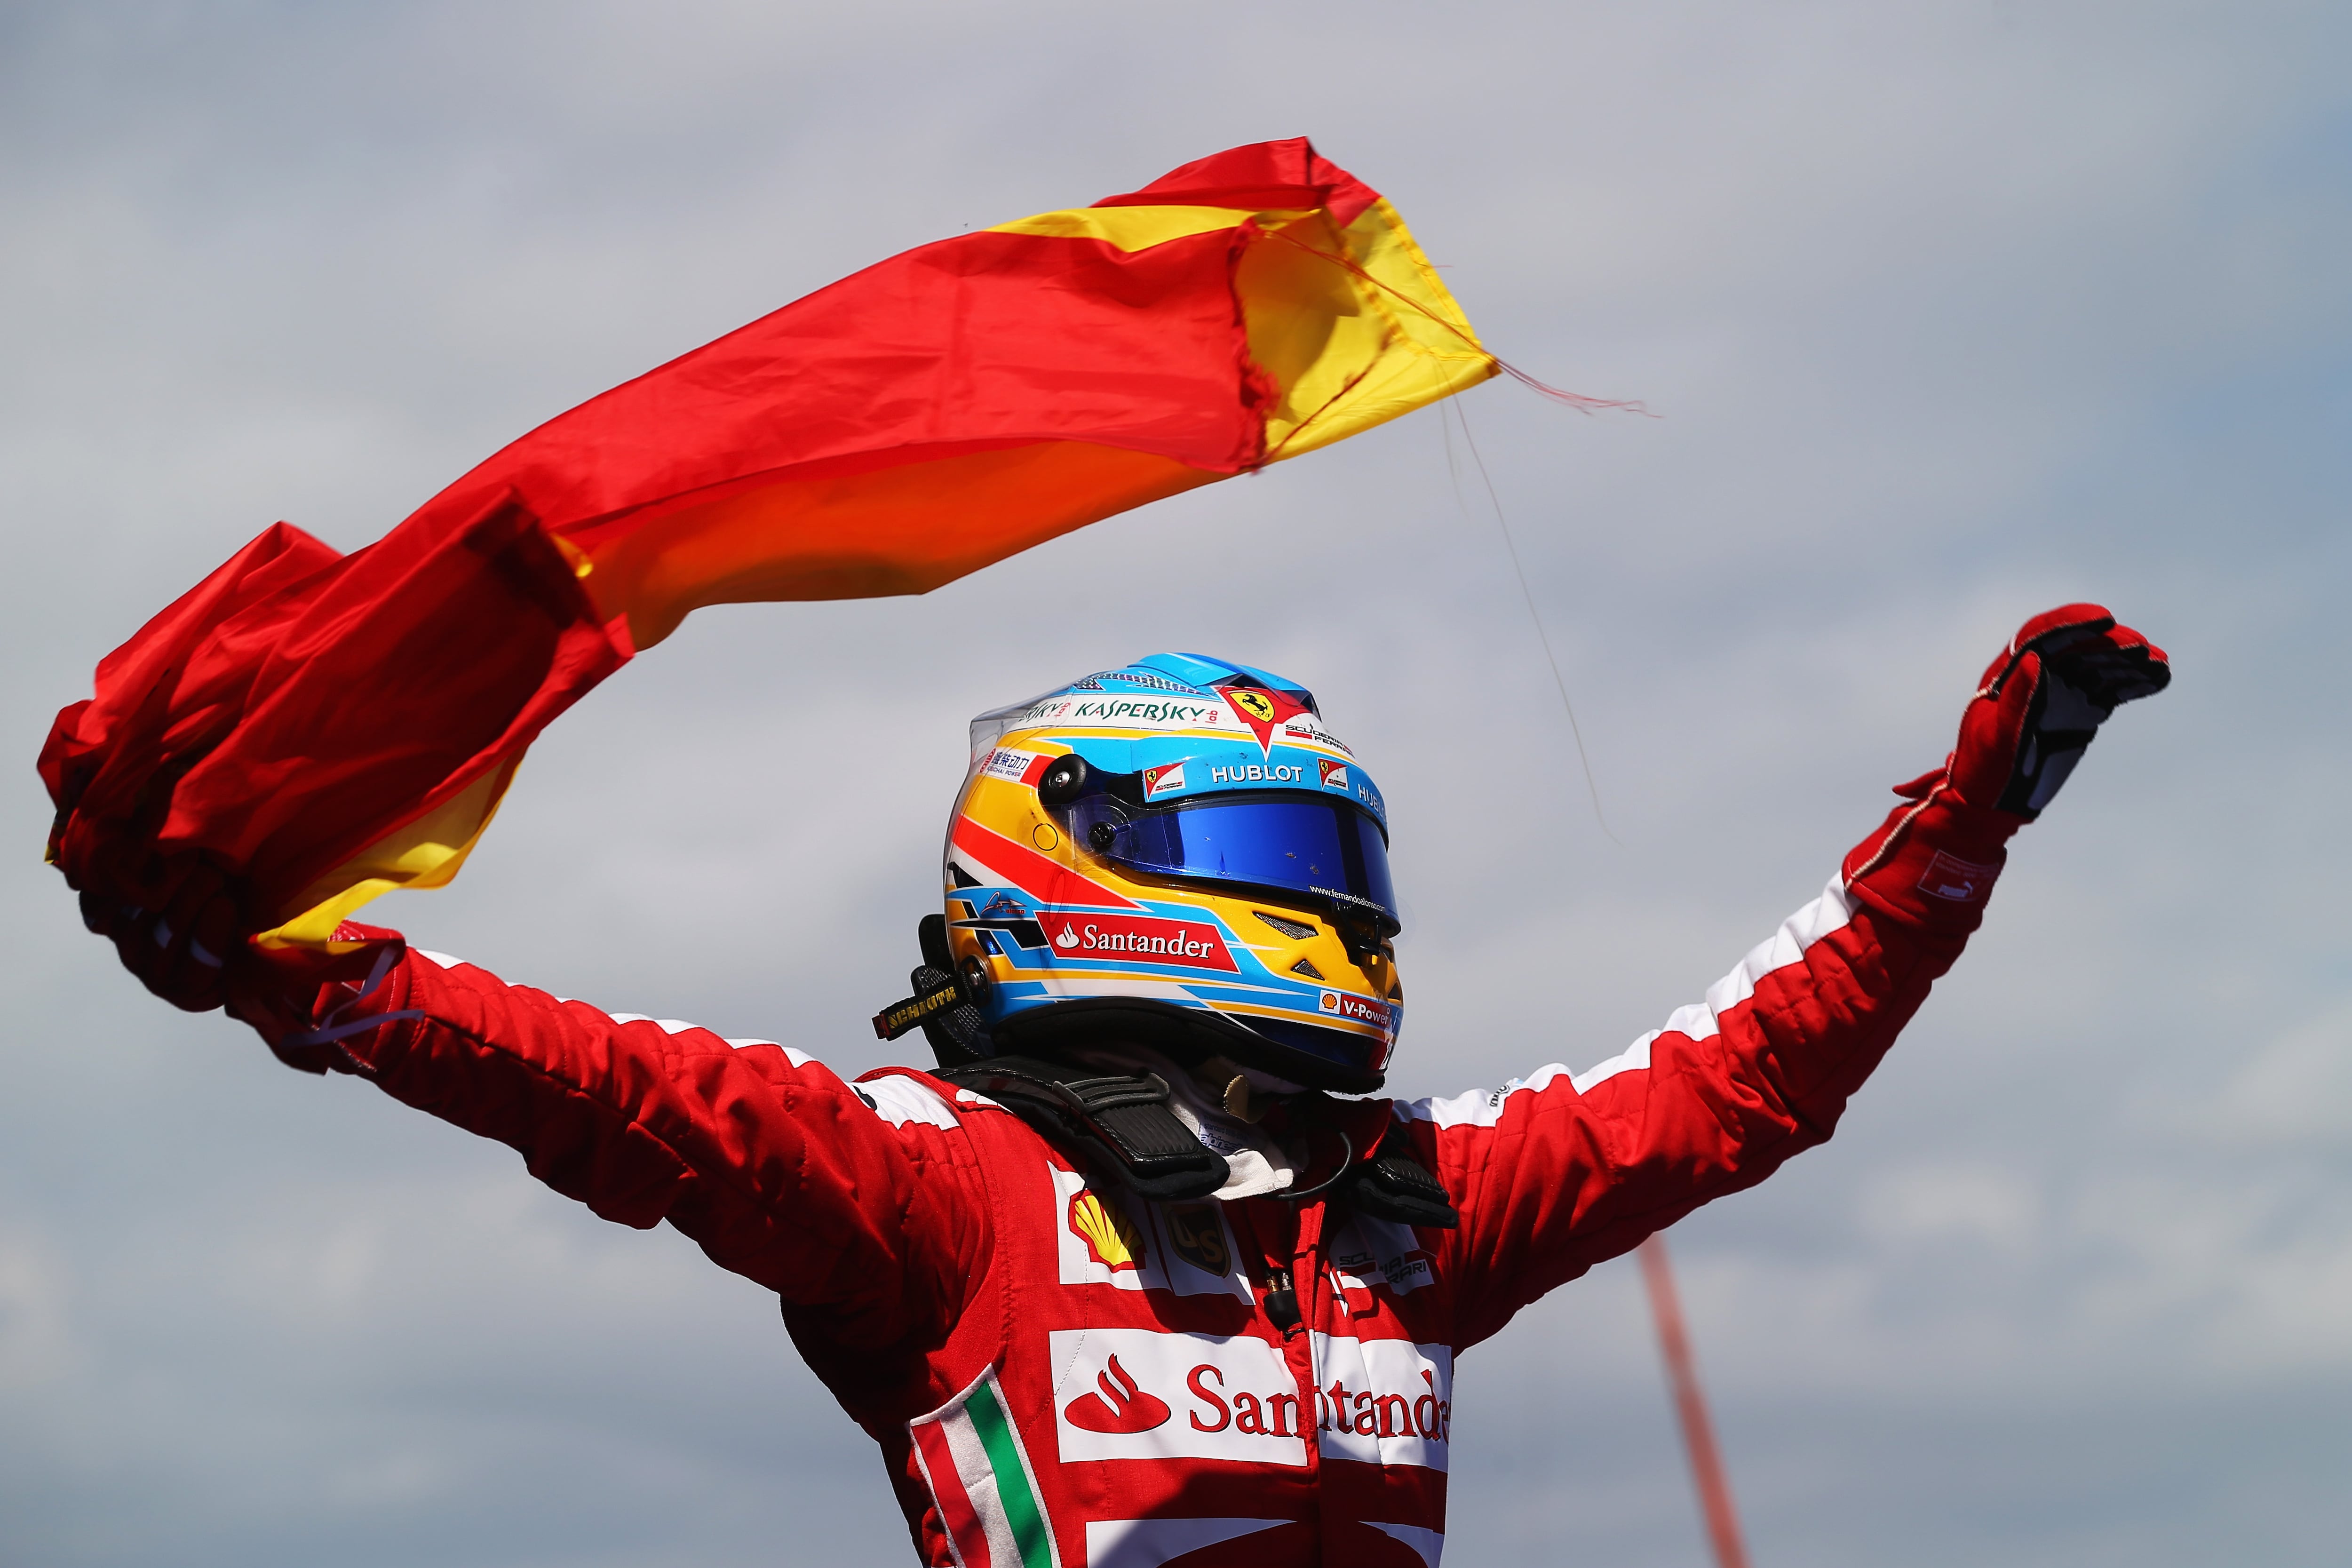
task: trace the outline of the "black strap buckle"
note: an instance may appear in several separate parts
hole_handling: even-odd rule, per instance
[[[1442,1182],[1401,1147],[1402,1140],[1385,1134],[1373,1158],[1355,1167],[1357,1174],[1345,1197],[1356,1210],[1371,1217],[1439,1229],[1457,1229],[1461,1218]]]

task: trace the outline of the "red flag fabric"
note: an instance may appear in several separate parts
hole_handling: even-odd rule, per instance
[[[1299,139],[1232,150],[1180,168],[1139,191],[920,247],[821,290],[562,415],[487,459],[373,544],[343,556],[282,522],[252,542],[100,665],[94,698],[60,712],[39,764],[59,813],[49,852],[74,886],[152,901],[197,857],[250,888],[262,944],[324,948],[345,914],[386,889],[446,883],[484,828],[530,739],[572,701],[703,604],[920,593],[1087,522],[1338,440],[1496,374],[1496,368],[1388,202]]]

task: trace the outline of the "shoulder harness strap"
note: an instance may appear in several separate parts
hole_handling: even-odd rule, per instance
[[[909,975],[914,995],[875,1016],[877,1036],[887,1040],[921,1027],[941,1065],[933,1075],[995,1100],[1045,1135],[1083,1146],[1134,1192],[1150,1201],[1178,1201],[1210,1196],[1230,1179],[1228,1162],[1209,1149],[1170,1109],[1168,1085],[1155,1074],[1120,1075],[1026,1057],[996,1054],[973,1000],[974,984],[958,971],[950,953],[944,916],[928,915],[918,931],[926,961]],[[1454,1229],[1460,1218],[1442,1184],[1412,1157],[1392,1121],[1370,1161],[1354,1162],[1348,1178],[1299,1194],[1300,1198],[1328,1194],[1372,1217],[1419,1226]]]
[[[1407,1152],[1391,1150],[1384,1139],[1380,1152],[1356,1167],[1355,1182],[1348,1185],[1348,1205],[1376,1220],[1395,1220],[1402,1225],[1426,1225],[1433,1229],[1453,1229],[1464,1222],[1444,1184]]]
[[[1357,1174],[1346,1191],[1346,1202],[1370,1217],[1440,1229],[1458,1228],[1459,1215],[1443,1183],[1410,1154],[1399,1123],[1391,1121],[1372,1159],[1357,1164]]]
[[[1228,1162],[1207,1148],[1169,1107],[1169,1086],[1155,1074],[1120,1075],[1026,1057],[997,1056],[966,1066],[941,1068],[933,1076],[992,1099],[1045,1135],[1082,1144],[1141,1197],[1154,1201],[1193,1199],[1211,1195],[1230,1178]]]

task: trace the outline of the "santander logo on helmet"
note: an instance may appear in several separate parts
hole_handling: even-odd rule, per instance
[[[1402,995],[1391,942],[1402,928],[1389,871],[1386,802],[1358,757],[1328,729],[1311,691],[1270,671],[1190,654],[1153,655],[975,719],[967,778],[952,816],[944,858],[946,953],[995,1051],[1127,1038],[1189,1061],[1213,1055],[1298,1086],[1367,1093],[1381,1086],[1401,1022]]]

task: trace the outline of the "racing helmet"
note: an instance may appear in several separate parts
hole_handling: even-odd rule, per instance
[[[952,970],[984,1033],[973,1051],[1043,1051],[1126,1037],[1190,1063],[1213,1056],[1298,1087],[1363,1094],[1381,1087],[1401,1023],[1402,998],[1391,942],[1402,928],[1389,871],[1387,816],[1381,793],[1323,720],[1309,691],[1265,670],[1192,654],[1155,654],[972,721],[970,766],[944,847],[946,920],[925,933],[936,964]]]

